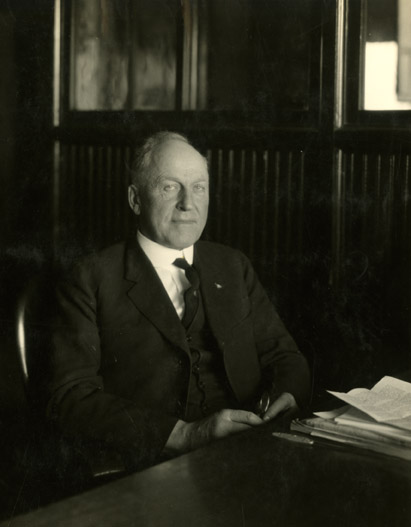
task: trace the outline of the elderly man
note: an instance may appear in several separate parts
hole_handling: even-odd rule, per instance
[[[78,263],[57,290],[57,306],[53,337],[52,376],[49,412],[64,434],[81,440],[102,442],[123,455],[129,465],[137,468],[158,461],[164,454],[175,455],[192,450],[215,439],[258,426],[284,412],[305,404],[309,390],[309,375],[306,363],[264,292],[249,262],[242,253],[222,245],[198,241],[206,224],[209,200],[209,179],[207,161],[182,135],[163,131],[149,138],[135,156],[132,168],[133,179],[129,189],[129,203],[138,220],[138,231],[129,242],[117,244]],[[260,416],[253,412],[260,397],[271,402]]]

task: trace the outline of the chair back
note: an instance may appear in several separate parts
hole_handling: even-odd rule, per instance
[[[16,316],[16,337],[18,356],[22,374],[25,386],[27,387],[29,378],[27,362],[26,332],[26,312],[29,295],[29,289],[25,288],[22,294],[18,301]],[[30,284],[30,288],[32,288],[32,284]]]
[[[46,393],[46,388],[49,376],[47,362],[49,350],[49,329],[51,306],[51,280],[44,275],[38,275],[29,281],[21,294],[17,304],[16,319],[16,346],[28,403],[32,411],[44,413],[44,408]]]
[[[48,397],[47,386],[49,379],[50,328],[53,306],[53,293],[52,289],[54,281],[51,276],[43,273],[33,279],[27,284],[19,298],[16,315],[16,335],[18,355],[25,387],[27,402],[31,412],[33,428],[36,428],[39,454],[43,461],[46,457],[52,459],[44,462],[51,472],[60,464],[68,463],[75,473],[78,469],[79,474],[68,475],[66,469],[59,469],[70,484],[74,480],[76,485],[89,485],[91,480],[102,482],[125,473],[124,463],[117,453],[100,445],[82,446],[82,452],[77,451],[70,442],[65,440],[65,448],[59,447],[60,438],[46,418],[46,408]],[[67,459],[61,462],[60,453],[57,449],[64,450]]]

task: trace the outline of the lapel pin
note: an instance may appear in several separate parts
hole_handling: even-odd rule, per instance
[[[217,283],[215,283],[216,288],[218,289],[222,289],[223,287],[221,284]]]

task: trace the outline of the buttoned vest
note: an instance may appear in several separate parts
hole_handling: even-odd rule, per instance
[[[223,356],[211,331],[206,317],[201,296],[197,312],[190,326],[186,331],[191,355],[191,369],[189,379],[188,395],[184,419],[189,422],[200,419],[220,409],[227,408],[235,408],[238,404],[230,386],[225,372]]]

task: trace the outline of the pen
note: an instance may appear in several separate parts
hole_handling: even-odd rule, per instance
[[[294,434],[281,432],[273,432],[272,435],[278,438],[282,439],[286,439],[294,442],[312,445],[314,444],[314,441],[310,438]]]

